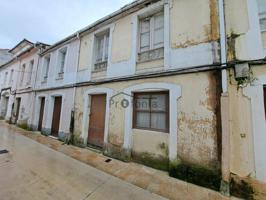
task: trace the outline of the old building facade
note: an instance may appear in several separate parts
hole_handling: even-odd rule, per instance
[[[171,176],[217,190],[221,190],[224,194],[242,197],[236,188],[241,187],[241,180],[251,187],[258,183],[266,183],[265,135],[265,72],[265,21],[266,6],[263,0],[252,1],[246,0],[163,0],[159,1],[139,0],[128,5],[49,47],[34,45],[28,41],[22,41],[13,51],[23,53],[0,67],[1,84],[1,116],[10,121],[13,111],[20,110],[16,123],[72,143],[76,145],[99,149],[106,155],[126,161],[134,161],[169,172]],[[6,72],[11,73],[14,67],[14,73],[12,80],[8,82]],[[252,192],[244,195],[254,195]]]
[[[219,114],[219,105],[216,100],[219,99],[220,92],[219,73],[213,71],[218,65],[220,59],[219,46],[218,6],[216,2],[207,0],[203,2],[161,1],[147,5],[141,1],[130,5],[112,16],[99,22],[80,33],[80,47],[79,64],[77,74],[77,85],[75,99],[75,124],[74,135],[85,144],[101,147],[105,154],[124,160],[133,160],[162,169],[168,170],[170,165],[183,164],[194,165],[216,172],[220,171],[219,147],[220,143]],[[200,66],[211,71],[190,73]],[[200,16],[196,19],[189,14],[192,10]],[[197,27],[187,26],[187,23],[193,23]],[[185,23],[182,18],[188,19]],[[154,103],[156,108],[151,108]]]
[[[35,109],[31,126],[33,130],[41,131],[45,134],[54,136],[64,140],[65,136],[70,133],[71,114],[74,108],[74,100],[75,90],[73,86],[75,82],[77,69],[79,46],[79,38],[74,38],[73,40],[61,41],[56,45],[54,45],[41,54],[40,63],[37,73],[37,79],[35,87],[34,109]]]
[[[38,65],[39,59],[39,53],[44,49],[48,47],[48,45],[41,43],[33,43],[25,39],[16,45],[13,49],[9,50],[10,54],[12,54],[12,59],[6,63],[1,66],[1,75],[2,79],[1,90],[1,117],[7,121],[11,123],[17,124],[23,127],[27,127],[31,122],[32,117],[33,99],[33,88],[36,78],[36,73]]]

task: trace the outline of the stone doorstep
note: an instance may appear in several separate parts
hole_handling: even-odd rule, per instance
[[[178,200],[224,200],[237,199],[233,197],[226,197],[215,191],[189,183],[170,177],[167,172],[165,172],[141,165],[133,162],[127,163],[111,158],[105,156],[101,154],[95,152],[88,149],[84,149],[70,145],[63,145],[63,143],[58,140],[54,140],[54,139],[13,126],[1,121],[0,124],[5,126],[9,126],[16,134],[20,134],[62,153],[73,158],[98,169],[144,189],[156,194],[160,195],[169,199]],[[110,162],[106,162],[107,158],[112,160]]]

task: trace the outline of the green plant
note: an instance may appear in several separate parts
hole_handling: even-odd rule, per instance
[[[251,84],[258,79],[256,78],[255,78],[253,73],[251,69],[249,71],[249,75],[247,77],[237,78],[236,77],[237,84],[237,88],[239,88],[237,89],[246,87]]]
[[[230,188],[231,194],[237,197],[242,198],[248,200],[252,200],[254,199],[253,194],[254,196],[254,191],[251,185],[247,182],[243,180],[237,181],[232,178],[230,184]]]

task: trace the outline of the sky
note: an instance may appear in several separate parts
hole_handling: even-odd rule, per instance
[[[0,0],[0,48],[6,48],[10,49],[23,39],[25,38],[33,42],[40,42],[52,44],[70,35],[101,18],[117,10],[128,3],[132,2],[132,0]]]

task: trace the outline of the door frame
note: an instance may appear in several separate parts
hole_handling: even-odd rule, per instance
[[[40,114],[41,98],[45,98],[45,106],[43,116],[43,128],[46,128],[46,116],[48,105],[48,100],[47,95],[43,94],[41,94],[37,96],[35,100],[35,108],[34,119],[33,123],[35,127],[38,127],[39,118]]]
[[[14,124],[18,124],[17,123],[19,119],[19,117],[21,105],[22,98],[20,97],[16,97],[15,101],[16,107],[16,112],[14,122]]]
[[[46,97],[42,96],[41,95],[38,99],[39,103],[38,110],[37,114],[38,113],[37,129],[40,131],[42,131],[43,126],[45,119],[44,121],[45,117],[44,119],[45,113],[46,101]],[[41,130],[39,130],[40,115],[41,113],[40,114],[42,103],[42,99],[44,99],[44,105],[43,109],[42,118]]]
[[[52,116],[51,131],[51,135],[57,137],[59,137],[61,131],[60,127],[61,128],[62,115],[62,111],[63,97],[61,96],[55,96],[53,99],[53,109]],[[58,126],[58,130],[56,134],[55,133],[54,135],[52,131],[54,122],[53,119],[54,121],[55,110],[56,100],[55,102],[56,97],[58,100],[59,98],[61,102],[60,103],[60,107],[58,107],[60,111],[60,115],[58,121],[59,119]],[[56,123],[57,125],[57,122]]]
[[[10,97],[8,94],[3,94],[1,98],[0,107],[0,109],[1,115],[4,110],[5,112],[4,116],[2,116],[0,117],[6,118],[8,110]],[[2,109],[4,108],[5,110]]]
[[[81,137],[83,138],[85,146],[87,143],[88,139],[89,121],[90,119],[89,114],[90,116],[91,97],[92,95],[96,95],[105,94],[106,96],[106,104],[105,119],[104,138],[104,143],[105,145],[108,141],[109,122],[110,104],[110,98],[111,98],[113,94],[113,90],[109,88],[92,88],[94,89],[90,89],[84,92],[83,101],[84,102],[83,109],[84,113],[83,114],[82,129],[82,133]]]
[[[65,94],[63,93],[55,93],[51,95],[50,94],[48,109],[48,116],[46,121],[47,127],[51,128],[50,129],[50,133],[51,133],[52,123],[53,113],[54,109],[54,105],[55,97],[60,97],[62,98],[61,111],[60,118],[59,129],[59,133],[62,132],[62,121],[64,106]]]

